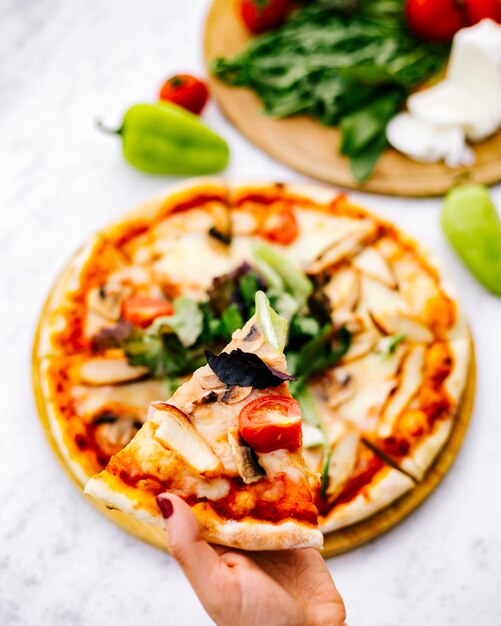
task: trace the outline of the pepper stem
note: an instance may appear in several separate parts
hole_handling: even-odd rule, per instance
[[[108,134],[112,134],[114,135],[121,134],[121,128],[117,129],[113,129],[105,125],[100,118],[96,118],[95,123],[96,127],[102,132]]]

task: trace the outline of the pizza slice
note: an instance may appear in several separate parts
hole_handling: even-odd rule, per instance
[[[256,294],[256,315],[240,330],[235,332],[231,342],[218,356],[207,351],[208,364],[195,371],[191,379],[181,386],[167,402],[151,403],[148,420],[124,449],[112,457],[105,470],[91,479],[85,489],[87,494],[103,502],[109,507],[119,509],[149,523],[161,525],[162,521],[156,503],[156,495],[166,491],[176,493],[189,503],[198,519],[203,537],[212,542],[248,550],[264,550],[322,546],[322,535],[317,526],[317,511],[312,495],[319,477],[307,470],[301,450],[302,442],[301,417],[298,403],[290,396],[283,352],[287,323],[271,309],[263,293]]]

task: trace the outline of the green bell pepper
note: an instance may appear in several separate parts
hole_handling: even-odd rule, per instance
[[[453,188],[447,195],[442,209],[441,220],[442,229],[451,244],[464,263],[484,287],[496,295],[501,296],[501,223],[497,212],[486,187],[478,184],[470,184]]]
[[[122,136],[123,152],[126,160],[137,169],[153,174],[176,175],[200,175],[218,172],[226,167],[229,156],[229,148],[225,141],[201,122],[198,117],[171,103],[164,102],[156,104],[138,104],[133,106],[126,112],[121,127],[115,131],[108,130],[98,121],[98,125],[101,130]]]

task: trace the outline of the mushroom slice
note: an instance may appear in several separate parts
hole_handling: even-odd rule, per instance
[[[130,366],[125,357],[117,358],[94,357],[90,358],[79,367],[79,376],[81,381],[88,384],[97,386],[124,383],[140,379],[149,373],[149,369],[142,366]]]
[[[336,497],[342,490],[347,481],[352,474],[357,460],[357,452],[360,440],[360,435],[354,430],[346,433],[335,444],[332,449],[328,470],[329,481],[327,490],[327,494],[331,497]]]
[[[155,433],[155,438],[165,447],[174,451],[190,466],[199,473],[207,477],[214,476],[223,470],[223,464],[200,434],[189,419],[181,410],[174,406],[163,402],[155,402],[150,405],[149,418],[158,424]]]
[[[382,438],[391,436],[396,421],[398,417],[410,402],[415,395],[422,384],[425,349],[423,345],[418,345],[411,348],[404,360],[397,385],[391,393],[389,400],[384,409],[378,429],[378,436]]]
[[[90,289],[87,298],[87,305],[89,310],[106,319],[115,322],[119,320],[121,313],[121,305],[124,295],[118,290],[116,290],[105,287]]]
[[[110,457],[118,452],[128,444],[142,425],[141,421],[138,420],[133,417],[116,415],[109,412],[104,412],[99,415],[93,420],[94,432],[94,438],[101,451],[106,455]]]
[[[226,245],[231,244],[232,236],[232,222],[230,210],[226,205],[218,203],[213,203],[210,210],[213,220],[213,225],[209,231],[209,235],[218,241]]]
[[[432,332],[418,320],[405,313],[393,310],[394,311],[380,311],[376,313],[369,311],[369,314],[374,324],[381,334],[386,335],[404,335],[410,341],[429,343],[434,339]]]
[[[228,439],[238,472],[245,484],[251,484],[260,480],[266,476],[265,470],[260,466],[255,457],[254,452],[250,446],[242,445],[234,434],[230,430],[228,433]]]
[[[336,368],[329,371],[324,379],[324,383],[328,406],[333,409],[334,409],[347,402],[352,398],[356,390],[356,383],[354,377],[348,372],[340,368]]]
[[[208,391],[214,391],[217,393],[224,393],[228,389],[226,385],[221,381],[217,375],[210,370],[210,373],[204,376],[200,376],[199,381],[198,381],[202,389]]]
[[[224,394],[221,399],[222,402],[230,405],[235,404],[244,400],[249,396],[252,391],[252,387],[243,387],[236,385],[230,387]]]
[[[396,280],[388,263],[381,253],[374,246],[370,246],[363,249],[361,253],[356,256],[353,261],[353,266],[366,275],[379,281],[393,289],[397,287]]]
[[[306,273],[311,274],[317,274],[322,272],[347,257],[351,257],[358,253],[364,240],[376,232],[376,224],[371,220],[361,220],[358,225],[357,230],[338,241],[328,248],[315,260],[306,267]]]

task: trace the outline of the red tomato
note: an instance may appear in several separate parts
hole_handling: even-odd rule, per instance
[[[127,321],[139,327],[147,327],[158,317],[171,315],[173,312],[173,306],[168,302],[159,298],[135,296],[125,300],[122,304],[122,317]]]
[[[292,398],[276,395],[269,395],[255,400],[244,406],[239,415],[239,432],[248,445],[258,452],[270,452],[280,449],[285,449],[292,451],[299,449],[302,443],[301,415],[298,402]]]
[[[257,34],[280,26],[285,20],[291,8],[291,0],[240,0],[240,9],[243,20],[248,28],[252,33]]]
[[[159,99],[163,101],[168,101],[178,105],[197,115],[201,113],[208,99],[209,93],[205,83],[193,76],[184,74],[180,74],[174,76],[166,81],[161,88],[159,95]]]
[[[485,18],[490,18],[499,22],[501,21],[501,0],[464,0],[464,8],[467,18],[469,24],[473,25]]]
[[[299,233],[299,227],[294,213],[287,202],[278,202],[271,205],[270,211],[263,221],[259,230],[261,235],[271,241],[284,245],[289,245],[296,239]]]
[[[454,0],[408,0],[406,6],[406,12],[407,20],[411,29],[415,34],[424,39],[442,41],[449,41],[459,29],[467,25],[466,16],[464,12]]]

